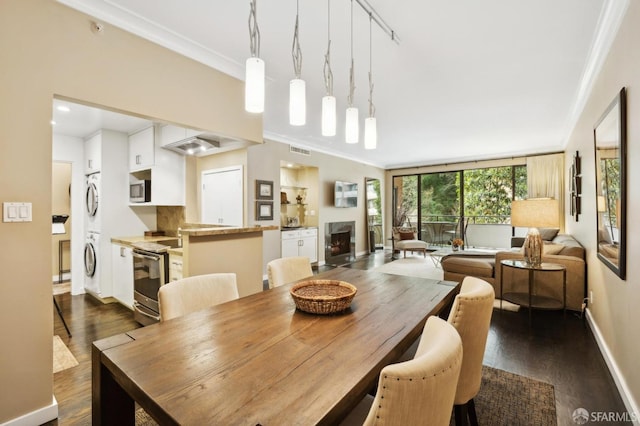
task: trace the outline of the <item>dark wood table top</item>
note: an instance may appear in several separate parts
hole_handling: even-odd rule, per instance
[[[318,275],[317,278],[344,280],[356,286],[358,291],[349,310],[342,314],[328,316],[307,314],[296,310],[287,285],[249,296],[166,322],[139,329],[94,344],[94,361],[112,380],[161,424],[244,424],[248,425],[315,424],[332,424],[346,415],[377,381],[380,370],[400,357],[420,334],[428,316],[440,313],[450,303],[457,292],[456,283],[343,268],[337,268]],[[94,384],[94,411],[118,409],[103,387],[102,394],[95,391],[99,384]]]

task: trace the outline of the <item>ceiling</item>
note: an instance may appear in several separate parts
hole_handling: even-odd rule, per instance
[[[369,16],[353,1],[355,84],[354,105],[360,110],[361,136],[357,146],[344,143],[344,113],[347,103],[350,51],[350,1],[344,0],[331,1],[331,61],[338,107],[338,134],[328,139],[320,134],[320,104],[324,94],[323,65],[327,42],[327,1],[300,1],[300,42],[303,56],[302,77],[307,83],[307,125],[298,127],[288,125],[288,85],[294,75],[291,53],[296,1],[257,1],[257,19],[261,35],[260,56],[266,62],[267,81],[263,137],[387,168],[393,168],[506,157],[563,150],[617,29],[615,9],[615,0],[513,0],[457,1],[411,0],[393,1],[367,0],[379,15],[395,32],[400,42],[396,43],[374,23],[372,28],[374,100],[378,125],[378,149],[365,151],[362,141],[364,119],[368,112]],[[240,79],[244,79],[244,63],[249,54],[249,1],[207,0],[57,0],[97,18],[107,32],[110,25],[123,28]]]

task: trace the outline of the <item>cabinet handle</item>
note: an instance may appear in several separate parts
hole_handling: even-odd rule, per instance
[[[125,247],[120,247],[120,255],[121,257],[125,257]]]
[[[141,163],[140,159],[141,155],[136,155],[136,163],[137,165],[141,164]]]
[[[88,161],[88,168],[90,169],[94,168],[92,166],[92,161],[90,158]]]

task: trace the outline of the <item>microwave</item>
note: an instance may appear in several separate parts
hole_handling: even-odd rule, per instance
[[[130,183],[129,195],[130,197],[130,202],[135,203],[143,203],[151,201],[151,180],[141,180],[134,182]]]

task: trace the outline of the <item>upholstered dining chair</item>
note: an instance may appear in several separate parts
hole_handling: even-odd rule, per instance
[[[160,317],[161,321],[164,321],[206,308],[215,305],[239,298],[235,273],[215,273],[210,274],[188,277],[161,286],[158,295]]]
[[[427,321],[414,359],[384,367],[381,372],[375,397],[367,395],[340,425],[389,425],[393,426],[430,425],[449,425],[456,387],[463,358],[462,342],[455,328],[440,318],[432,316]]]
[[[454,326],[461,338],[463,347],[464,355],[454,401],[454,414],[457,425],[465,425],[469,422],[473,425],[478,425],[475,407],[473,399],[479,391],[482,377],[482,370],[483,360],[490,323],[493,310],[493,304],[495,296],[493,286],[484,280],[474,277],[468,276],[463,279],[460,292],[454,300],[448,319],[448,323]]]
[[[269,288],[272,288],[296,281],[300,279],[312,276],[313,274],[309,258],[307,257],[300,256],[296,257],[290,257],[275,259],[271,261],[267,264],[267,269]]]

